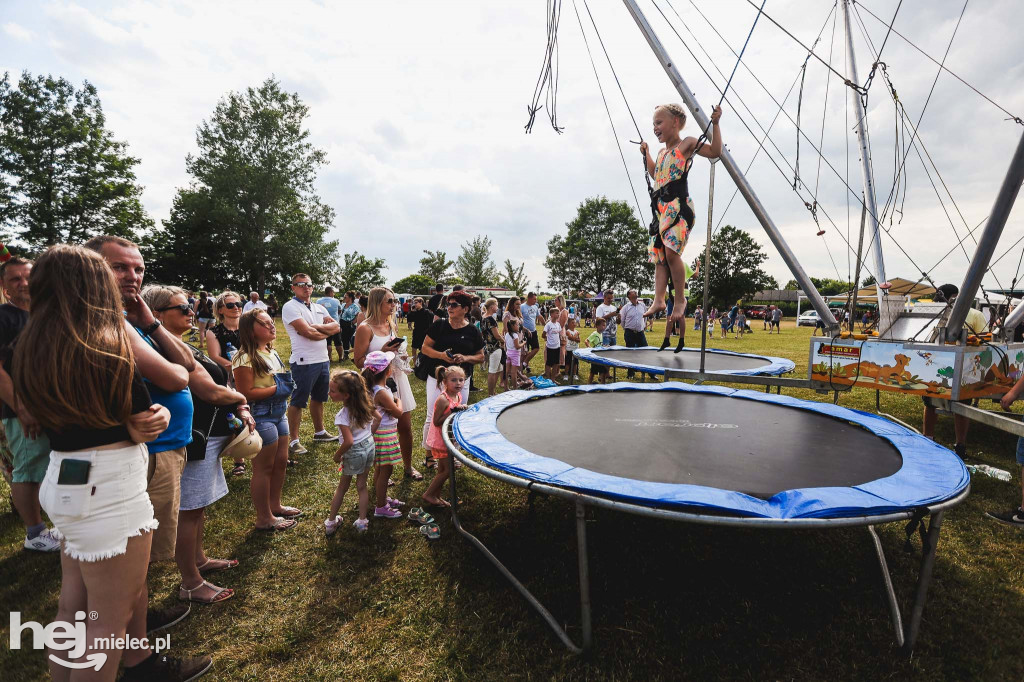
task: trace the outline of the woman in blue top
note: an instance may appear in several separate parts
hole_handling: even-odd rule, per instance
[[[355,292],[349,290],[344,297],[339,319],[341,330],[341,340],[343,345],[344,355],[343,359],[348,359],[349,355],[349,351],[352,346],[353,335],[356,326],[354,321],[360,312],[360,307],[355,301]]]

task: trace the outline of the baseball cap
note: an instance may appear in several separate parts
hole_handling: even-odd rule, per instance
[[[221,457],[233,459],[251,459],[255,457],[263,447],[262,439],[258,432],[250,432],[248,428],[243,428],[241,432],[235,436],[221,452]]]

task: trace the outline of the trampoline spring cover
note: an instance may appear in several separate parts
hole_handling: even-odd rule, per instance
[[[641,371],[652,374],[664,374],[667,369],[678,371],[698,371],[700,349],[686,347],[679,355],[669,350],[658,352],[658,348],[651,346],[632,348],[621,346],[608,346],[596,348],[580,348],[573,351],[577,358],[589,362],[602,365]],[[751,376],[776,376],[795,370],[795,362],[784,358],[744,353],[718,349],[706,349],[707,361],[711,365],[727,364],[729,358],[746,361],[747,367],[734,368],[707,366],[706,371],[727,374]],[[657,360],[664,364],[651,364],[644,362],[624,360],[626,356],[649,353],[653,360]],[[694,368],[675,366],[691,358],[696,362]],[[750,363],[751,360],[764,362]]]
[[[961,460],[952,452],[915,432],[876,415],[831,404],[801,400],[793,397],[715,386],[692,386],[680,383],[654,384],[621,383],[605,385],[562,387],[532,391],[511,391],[480,401],[453,419],[453,432],[458,445],[491,467],[525,479],[596,495],[656,507],[695,507],[742,516],[769,518],[834,518],[879,515],[927,506],[955,497],[969,485],[969,475]],[[880,438],[879,451],[895,449],[902,460],[894,473],[848,486],[796,487],[762,497],[722,487],[644,480],[594,471],[531,452],[509,440],[498,428],[498,417],[506,410],[535,402],[573,400],[573,396],[611,393],[624,401],[658,398],[660,394],[684,394],[716,400],[754,401],[780,407],[779,421],[785,421],[789,408],[836,419],[836,430],[853,423]],[[539,412],[536,429],[547,434],[553,425],[574,435],[575,447],[592,451],[612,445],[588,434],[588,425],[615,422],[614,414],[585,414],[572,417],[573,423],[557,422],[551,406]],[[714,426],[735,433],[736,424],[689,423],[686,419],[670,419],[681,443],[693,426],[711,433]],[[644,449],[642,432],[635,432],[633,448],[618,449],[611,454],[621,459],[628,472],[629,459],[657,455]],[[807,450],[799,456],[820,450],[822,458],[830,456],[824,439],[808,433]],[[724,418],[742,422],[742,403],[722,413]],[[768,440],[766,433],[750,433],[752,439]],[[641,427],[666,426],[655,419]]]

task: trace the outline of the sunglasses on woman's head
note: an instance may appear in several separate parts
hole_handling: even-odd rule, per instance
[[[245,304],[241,302],[226,302],[222,304],[222,306],[229,309],[242,308]]]
[[[158,308],[156,312],[165,312],[171,310],[177,310],[183,314],[192,314],[192,308],[187,304],[177,304],[179,305],[165,306],[167,307]]]

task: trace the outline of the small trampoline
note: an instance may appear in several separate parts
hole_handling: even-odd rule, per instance
[[[652,346],[633,348],[612,346],[599,348],[581,348],[573,352],[577,358],[591,363],[653,374],[699,372],[701,349],[687,347],[675,354],[671,348],[661,351]],[[792,361],[782,358],[741,353],[708,348],[705,353],[705,372],[712,373],[751,376],[757,375],[774,376],[793,371],[796,366]]]
[[[577,508],[583,648],[590,645],[589,590],[584,509],[590,505],[647,516],[718,525],[776,528],[867,526],[881,566],[898,641],[908,653],[916,640],[944,510],[962,502],[969,492],[970,477],[962,462],[950,451],[904,427],[874,415],[829,404],[718,386],[619,383],[604,386],[564,387],[534,391],[512,391],[489,398],[450,418],[452,436],[444,435],[451,454],[481,474],[537,492],[573,500]],[[875,524],[909,519],[908,538],[920,528],[923,556],[910,624],[904,627]],[[569,649],[580,651],[552,616],[479,541],[460,526],[455,505],[452,510],[455,527],[484,552],[551,625]],[[583,447],[577,438],[582,432],[599,447]],[[545,423],[559,423],[557,432],[536,427]],[[456,499],[454,473],[451,479],[452,499]]]

